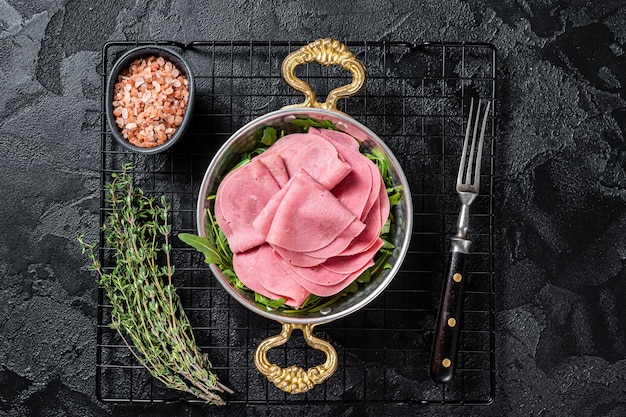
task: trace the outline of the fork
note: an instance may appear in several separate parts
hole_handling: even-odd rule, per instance
[[[457,355],[459,347],[463,315],[463,310],[466,275],[466,265],[471,242],[468,238],[469,216],[469,207],[479,194],[481,161],[484,142],[485,131],[491,102],[488,101],[481,121],[480,117],[483,100],[479,100],[474,119],[474,101],[472,97],[459,169],[456,182],[456,190],[460,200],[461,206],[458,218],[456,235],[451,238],[450,261],[443,288],[434,339],[430,368],[430,376],[434,381],[443,383],[452,381],[457,364]],[[483,122],[478,136],[478,127]]]

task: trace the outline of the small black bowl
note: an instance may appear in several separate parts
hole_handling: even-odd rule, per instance
[[[148,45],[134,48],[123,54],[114,64],[108,78],[106,88],[106,113],[108,124],[113,136],[123,147],[134,152],[142,154],[153,154],[160,153],[172,147],[185,133],[190,124],[193,112],[195,93],[195,84],[193,74],[189,66],[181,55],[167,48],[157,45]],[[113,113],[113,106],[115,85],[121,72],[127,68],[136,60],[142,58],[150,57],[151,56],[161,57],[175,65],[182,75],[186,76],[189,86],[189,94],[187,106],[181,123],[170,139],[166,141],[161,145],[150,148],[139,147],[132,144],[123,136],[115,121],[116,117]]]

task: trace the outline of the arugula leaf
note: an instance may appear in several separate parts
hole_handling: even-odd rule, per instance
[[[354,293],[358,291],[358,284],[355,279],[355,281],[351,282],[343,291],[343,294],[346,295]]]
[[[395,245],[385,240],[384,239],[384,243],[381,249],[384,250],[391,250],[395,248]]]
[[[254,295],[255,301],[263,305],[267,308],[272,309],[277,309],[283,307],[286,300],[286,298],[281,298],[274,300],[255,292]]]
[[[382,227],[380,233],[381,236],[385,236],[386,235],[390,232],[391,228],[391,218],[388,218]]]
[[[276,142],[277,138],[277,132],[275,128],[270,126],[269,126],[265,128],[264,128],[262,136],[260,140],[261,143],[265,145],[270,146],[274,144]]]
[[[402,197],[402,186],[396,186],[391,188],[387,188],[387,191],[388,197],[390,201],[390,205],[393,206],[398,205]]]
[[[260,146],[251,151],[242,153],[240,162],[232,168],[234,169],[246,164],[250,162],[252,158],[261,154],[266,150],[269,146],[264,147]]]
[[[378,148],[373,148],[367,151],[364,155],[374,162],[377,166],[385,183],[386,187],[391,188],[394,186],[394,180],[390,172],[390,168],[391,164],[389,160],[385,154]]]
[[[361,274],[355,281],[361,284],[366,284],[370,282],[371,280],[371,271],[369,268]]]
[[[328,120],[324,120],[320,121],[309,117],[310,118],[297,118],[291,121],[292,124],[296,126],[301,127],[305,132],[308,131],[309,127],[313,127],[325,129],[338,131],[339,130],[332,121]]]
[[[185,243],[193,247],[200,252],[205,255],[205,262],[207,263],[218,264],[222,263],[222,258],[219,252],[213,243],[207,238],[188,233],[179,233],[178,238]]]

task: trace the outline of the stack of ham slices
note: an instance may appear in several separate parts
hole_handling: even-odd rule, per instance
[[[380,230],[388,218],[390,207],[385,186],[377,166],[359,152],[359,143],[346,133],[329,130],[310,128],[307,133],[289,134],[280,139],[265,152],[229,173],[219,185],[215,202],[215,213],[218,224],[224,233],[233,252],[233,267],[238,277],[248,288],[270,299],[286,298],[285,304],[298,309],[310,294],[324,297],[339,293],[374,263],[373,258],[384,242],[379,238]]]

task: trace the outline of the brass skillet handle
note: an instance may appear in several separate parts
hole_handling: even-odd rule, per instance
[[[282,66],[282,75],[286,82],[293,88],[303,93],[306,100],[302,103],[288,106],[284,108],[307,107],[319,108],[336,111],[336,106],[338,99],[348,97],[357,93],[364,84],[366,75],[364,66],[344,44],[336,40],[326,38],[317,40],[289,54],[284,60]],[[299,65],[313,62],[313,60],[324,66],[336,65],[351,72],[353,78],[351,83],[334,89],[328,95],[325,103],[319,103],[311,86],[306,82],[295,76],[295,67]]]
[[[266,339],[259,345],[255,353],[254,360],[257,368],[267,379],[284,392],[295,394],[306,392],[329,377],[336,371],[338,364],[337,354],[333,346],[328,342],[313,336],[312,332],[314,325],[308,324],[304,325],[300,324],[282,323],[282,330],[280,334]],[[308,345],[325,353],[326,357],[325,363],[305,370],[294,365],[287,368],[283,368],[276,364],[270,363],[267,357],[267,353],[271,348],[279,346],[288,341],[294,328],[299,328],[303,333],[305,341]]]

